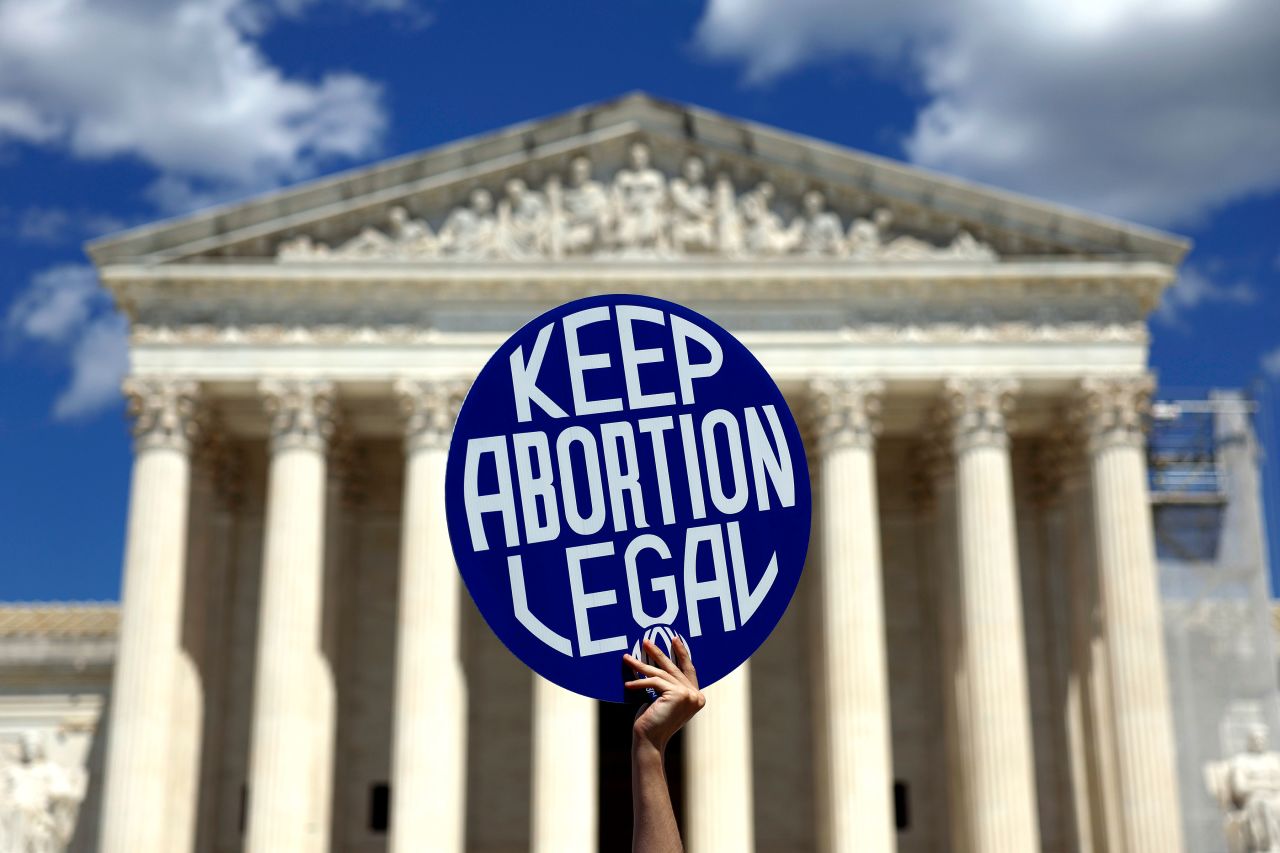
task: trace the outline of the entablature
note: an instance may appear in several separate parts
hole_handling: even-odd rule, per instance
[[[276,325],[374,327],[403,324],[432,330],[440,313],[474,310],[496,318],[491,328],[503,328],[512,315],[531,318],[533,309],[593,294],[619,292],[640,293],[723,311],[737,305],[747,312],[765,309],[761,316],[783,320],[788,312],[821,310],[823,317],[852,315],[860,322],[961,322],[1029,320],[1038,324],[1081,321],[1108,323],[1140,321],[1157,305],[1162,290],[1175,276],[1174,268],[1158,262],[1053,261],[970,265],[931,262],[856,266],[797,260],[779,266],[729,262],[646,262],[449,265],[286,265],[218,264],[159,266],[110,265],[102,270],[103,281],[136,325],[146,327]]]

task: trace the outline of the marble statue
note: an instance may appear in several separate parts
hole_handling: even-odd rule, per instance
[[[550,222],[548,202],[544,194],[529,189],[524,179],[514,178],[507,181],[505,188],[505,197],[499,208],[499,232],[501,236],[501,251],[504,256],[517,257],[533,257],[543,255],[549,251]]]
[[[356,259],[380,257],[386,257],[394,255],[394,242],[391,237],[380,230],[371,226],[363,229],[355,236],[328,252],[328,256],[339,259]]]
[[[612,209],[608,193],[603,184],[592,177],[592,165],[588,158],[581,156],[571,162],[569,172],[569,182],[563,193],[563,213],[562,232],[559,236],[562,249],[566,254],[582,254],[598,248],[603,248],[608,244],[612,223]]]
[[[438,240],[426,221],[412,219],[405,207],[397,206],[390,209],[388,216],[389,227],[386,232],[373,227],[365,227],[353,238],[332,249],[324,243],[315,241],[308,235],[299,235],[283,242],[278,249],[278,257],[283,260],[308,260],[329,259],[350,260],[373,259],[410,259],[435,256],[438,252]]]
[[[651,165],[650,151],[647,145],[637,142],[630,147],[628,165],[616,174],[613,184],[614,205],[616,212],[616,243],[621,250],[661,250],[665,248],[666,180],[662,173]]]
[[[941,254],[950,259],[957,260],[996,261],[998,257],[994,250],[988,245],[975,238],[969,231],[961,229]]]
[[[325,243],[316,241],[308,234],[299,234],[280,243],[277,249],[277,258],[282,261],[305,261],[323,259],[331,256],[331,250]]]
[[[798,241],[799,229],[785,227],[780,216],[773,211],[772,206],[775,190],[771,182],[763,181],[741,198],[739,204],[740,215],[745,226],[745,248],[750,255],[779,255],[788,253]]]
[[[881,208],[873,212],[870,219],[859,217],[854,219],[849,228],[846,240],[846,251],[849,257],[857,259],[873,259],[878,255],[885,241],[885,234],[892,219],[892,214],[887,209]]]
[[[840,255],[844,253],[845,246],[844,231],[838,215],[826,209],[826,200],[822,193],[816,190],[810,190],[803,195],[804,215],[798,248],[806,255]]]
[[[491,257],[498,253],[497,224],[491,192],[482,188],[476,188],[470,193],[468,206],[455,209],[446,220],[440,231],[439,240],[442,254],[472,259]]]
[[[275,246],[278,261],[415,261],[444,257],[468,260],[580,257],[673,257],[714,254],[730,258],[778,258],[789,255],[871,262],[893,262],[930,260],[989,262],[999,260],[996,251],[956,224],[950,243],[938,244],[909,234],[893,233],[894,216],[888,208],[877,208],[867,217],[854,217],[847,229],[821,189],[809,189],[798,199],[799,215],[787,223],[780,212],[791,209],[796,200],[780,200],[775,185],[766,179],[740,194],[727,174],[719,174],[711,185],[703,159],[687,156],[678,175],[669,180],[653,163],[649,145],[638,141],[629,146],[626,163],[607,182],[594,178],[592,160],[580,154],[570,162],[565,182],[553,175],[535,189],[525,177],[509,176],[502,185],[501,201],[497,205],[490,189],[476,187],[465,203],[445,213],[438,232],[424,219],[414,219],[403,205],[390,208],[385,224],[367,226],[333,248],[305,233],[292,235]]]
[[[713,250],[717,244],[716,221],[716,203],[711,190],[705,182],[705,167],[702,160],[696,157],[688,157],[683,164],[681,175],[672,180],[669,189],[671,208],[670,240],[673,248],[679,252],[707,252]]]
[[[430,257],[438,253],[438,240],[431,228],[425,221],[411,218],[405,207],[395,206],[389,210],[389,235],[393,242],[397,253],[406,257]]]
[[[1247,735],[1246,751],[1206,769],[1208,787],[1226,813],[1225,827],[1230,853],[1280,853],[1280,754],[1267,749],[1267,728],[1261,724],[1251,727]]]
[[[0,850],[18,853],[62,853],[71,837],[79,804],[84,794],[86,781],[82,770],[73,770],[62,766],[48,757],[43,740],[35,733],[27,733],[20,739],[18,761],[9,761],[0,767]]]

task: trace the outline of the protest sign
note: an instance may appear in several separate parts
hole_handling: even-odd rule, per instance
[[[686,639],[703,685],[714,683],[745,661],[773,630],[793,595],[805,558],[810,531],[811,499],[806,458],[798,429],[779,389],[754,356],[728,332],[690,309],[650,297],[610,294],[577,300],[544,313],[514,334],[492,357],[474,382],[456,421],[446,472],[446,512],[456,564],[479,610],[503,643],[535,672],[570,690],[607,701],[625,701],[621,657],[646,636],[669,639],[673,631]]]

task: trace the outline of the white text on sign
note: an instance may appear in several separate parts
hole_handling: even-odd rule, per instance
[[[626,636],[593,637],[588,611],[617,604],[622,593],[638,628],[672,623],[683,608],[692,638],[701,635],[706,620],[729,632],[749,621],[777,577],[777,554],[750,569],[759,578],[751,587],[739,521],[706,522],[713,510],[719,518],[795,505],[796,485],[790,447],[774,404],[731,410],[717,408],[701,414],[678,413],[473,438],[466,443],[463,490],[470,549],[475,552],[553,542],[570,530],[576,539],[564,552],[574,618],[572,638],[546,625],[528,606],[522,557],[515,552],[507,557],[513,611],[521,624],[546,645],[568,656],[586,656],[628,649]],[[715,376],[723,363],[722,349],[711,334],[685,318],[642,305],[585,308],[541,328],[528,354],[518,346],[508,358],[517,422],[530,423],[537,416],[553,419],[693,405],[699,384]],[[618,366],[608,352],[583,352],[578,332],[588,324],[616,322],[620,349]],[[587,373],[621,369],[625,396],[592,398],[587,393]],[[636,347],[634,327],[638,322],[661,326],[669,330],[668,347]],[[538,381],[555,369],[567,370],[570,399],[555,400]],[[675,387],[656,388],[641,368],[672,360]],[[611,563],[626,583],[604,588],[587,580]],[[565,364],[546,364],[550,343],[556,333],[563,335]],[[641,598],[642,579],[662,600],[661,608],[648,612]],[[485,520],[493,515],[501,519],[500,541],[486,531]],[[683,461],[684,477],[673,476],[671,460]],[[656,496],[644,494],[643,482],[656,483]],[[703,351],[696,361],[691,342]],[[580,545],[582,536],[601,538]]]

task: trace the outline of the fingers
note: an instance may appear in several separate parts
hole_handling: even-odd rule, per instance
[[[698,686],[696,673],[687,644],[683,638],[677,635],[672,646],[676,663],[683,674],[691,683],[694,687]]]
[[[624,654],[623,659],[625,663],[638,673],[654,677],[665,678],[669,676],[669,673],[655,666],[644,663],[629,654]]]
[[[664,692],[672,690],[673,686],[669,680],[662,678],[652,677],[629,681],[624,683],[624,689],[640,689],[651,688],[655,690]]]
[[[663,670],[681,680],[685,677],[683,674],[663,651],[654,643],[648,640],[644,640],[644,647],[650,658]]]

